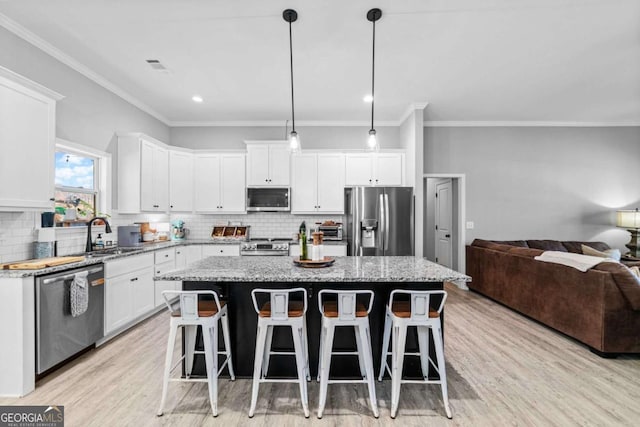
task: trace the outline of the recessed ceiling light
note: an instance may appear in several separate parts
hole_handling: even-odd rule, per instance
[[[369,94],[368,94],[364,96],[363,101],[369,103],[373,101],[373,96]]]
[[[194,95],[192,98],[193,101],[197,103],[201,103],[203,102],[203,98],[202,97],[198,95]]]

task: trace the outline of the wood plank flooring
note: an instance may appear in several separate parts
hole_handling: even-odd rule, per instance
[[[297,384],[264,384],[261,388],[256,414],[252,420],[248,418],[251,389],[251,380],[220,381],[219,417],[211,417],[206,383],[171,383],[164,417],[155,416],[160,399],[161,380],[169,317],[163,312],[102,347],[86,354],[39,382],[35,392],[21,399],[0,398],[0,405],[51,404],[64,405],[67,426],[316,426],[382,426],[386,425],[419,426],[631,426],[640,424],[640,355],[624,356],[614,360],[600,358],[578,343],[477,294],[448,286],[449,296],[446,308],[446,335],[445,340],[449,392],[454,418],[447,421],[442,406],[439,387],[434,385],[402,385],[400,408],[396,420],[389,418],[390,380],[377,384],[380,419],[372,418],[368,404],[365,385],[331,385],[323,420],[318,420],[315,415],[319,388],[314,381],[309,384],[311,419],[305,419],[299,402]]]

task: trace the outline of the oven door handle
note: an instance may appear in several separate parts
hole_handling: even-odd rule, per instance
[[[74,278],[76,273],[72,273],[74,274],[69,274],[61,276],[50,278],[44,279],[42,282],[43,285],[47,285],[61,281],[65,281]],[[103,268],[99,267],[100,268],[96,268],[88,270],[87,269],[88,274],[91,274],[103,271]]]

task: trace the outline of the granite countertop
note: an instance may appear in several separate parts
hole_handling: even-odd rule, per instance
[[[336,241],[328,240],[324,240],[322,245],[332,245],[345,246],[348,244],[346,240]],[[292,241],[288,243],[291,245],[299,245],[299,241]],[[307,242],[308,245],[312,245],[314,240],[310,239],[312,240]]]
[[[252,256],[250,257],[209,257],[192,264],[186,269],[175,270],[155,277],[155,280],[230,282],[420,282],[471,281],[470,277],[439,265],[422,258],[409,256],[393,257],[338,257],[332,266],[324,268],[303,268],[294,265],[292,257]]]
[[[199,239],[176,241],[158,241],[150,243],[145,243],[141,246],[134,248],[125,248],[123,252],[105,255],[93,256],[87,256],[83,253],[66,255],[69,256],[80,256],[85,255],[85,260],[42,269],[28,270],[0,270],[0,279],[5,278],[20,278],[32,276],[39,276],[90,265],[97,264],[107,261],[133,256],[162,249],[181,246],[196,245],[227,244],[233,244],[238,245],[243,242],[236,239]],[[123,249],[117,247],[110,247],[106,250],[110,250]]]

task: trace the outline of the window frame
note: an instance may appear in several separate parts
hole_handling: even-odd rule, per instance
[[[69,187],[54,185],[55,191],[75,192],[85,194],[95,194],[95,211],[110,214],[111,210],[110,183],[108,171],[111,171],[111,154],[83,145],[59,138],[56,138],[55,148],[54,152],[64,151],[64,152],[94,159],[94,189],[92,190],[74,187]],[[54,156],[54,172],[55,170],[55,154]]]

